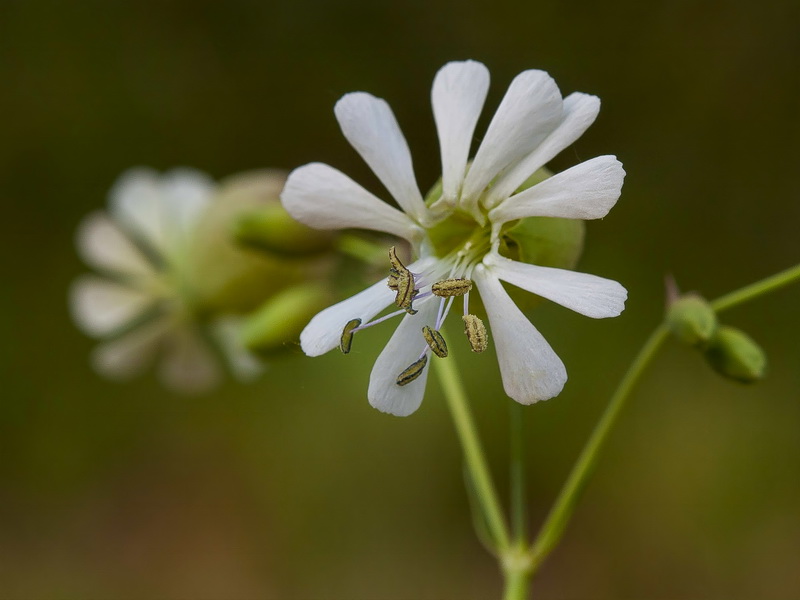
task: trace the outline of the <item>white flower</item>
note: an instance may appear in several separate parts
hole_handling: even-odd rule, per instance
[[[471,142],[489,85],[489,72],[480,62],[450,62],[438,72],[433,83],[432,104],[441,149],[442,195],[425,202],[417,186],[408,145],[387,102],[361,91],[343,96],[334,110],[345,137],[370,166],[402,210],[394,209],[334,168],[314,162],[293,171],[281,196],[288,213],[307,225],[321,229],[362,228],[389,233],[409,241],[417,258],[408,268],[393,266],[394,290],[384,280],[315,316],[300,336],[304,353],[315,357],[340,345],[349,346],[352,333],[383,320],[370,321],[395,301],[404,317],[371,372],[368,395],[371,404],[380,410],[402,416],[415,412],[423,399],[429,353],[440,354],[438,333],[455,297],[433,293],[432,284],[444,279],[470,280],[445,283],[464,291],[473,280],[486,308],[506,394],[526,405],[558,395],[568,378],[562,361],[505,292],[501,280],[594,318],[616,317],[623,309],[628,292],[616,282],[586,274],[518,262],[503,256],[506,231],[526,217],[602,218],[618,200],[625,172],[614,156],[602,156],[580,164],[524,190],[517,191],[529,177],[580,136],[597,117],[599,98],[577,92],[563,99],[553,79],[545,71],[527,70],[513,79],[470,164],[468,160]],[[483,351],[486,335],[481,321],[469,312],[469,294],[463,293],[464,318],[473,351]],[[401,300],[398,278],[409,279],[416,294],[410,303]]]
[[[75,281],[70,292],[70,307],[76,324],[88,335],[105,340],[92,352],[91,361],[96,371],[110,378],[124,379],[140,373],[161,353],[158,372],[165,385],[178,391],[193,392],[205,390],[220,382],[221,370],[213,348],[206,338],[212,339],[234,372],[244,377],[252,376],[260,370],[258,363],[236,341],[236,325],[232,318],[222,318],[206,324],[192,302],[192,282],[187,280],[185,267],[190,240],[199,218],[208,206],[216,189],[215,183],[202,173],[188,169],[176,169],[161,176],[148,168],[130,169],[120,177],[110,192],[108,213],[100,211],[87,216],[79,227],[76,241],[81,258],[102,275],[84,275]]]

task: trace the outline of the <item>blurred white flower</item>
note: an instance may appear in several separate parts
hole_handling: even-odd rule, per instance
[[[405,317],[378,358],[371,373],[368,396],[373,407],[399,416],[413,413],[423,400],[429,353],[446,356],[446,345],[439,331],[456,296],[463,296],[465,331],[473,351],[482,351],[488,343],[483,322],[470,312],[469,299],[472,280],[476,284],[487,312],[506,394],[524,405],[559,395],[567,379],[564,364],[504,290],[501,280],[596,319],[619,315],[628,293],[618,282],[580,273],[509,260],[506,233],[526,217],[603,218],[618,199],[625,174],[621,164],[614,156],[602,156],[580,164],[519,192],[526,180],[582,134],[597,117],[599,98],[577,92],[563,99],[553,79],[544,71],[528,70],[515,77],[494,116],[471,163],[468,159],[475,128],[489,88],[489,72],[481,63],[470,61],[448,63],[438,72],[433,83],[432,104],[440,144],[442,167],[441,192],[425,202],[417,186],[408,145],[387,102],[363,92],[347,94],[336,103],[335,114],[346,138],[376,174],[402,210],[385,203],[338,170],[316,162],[293,170],[281,196],[288,213],[307,225],[322,229],[365,228],[395,235],[409,241],[417,260],[407,267],[393,258],[389,284],[384,280],[315,316],[301,334],[302,349],[310,356],[318,356],[338,346],[348,352],[353,333],[398,314]],[[394,301],[401,310],[371,322]]]
[[[88,335],[103,340],[92,352],[91,361],[96,371],[110,378],[125,379],[143,372],[159,355],[158,374],[165,385],[174,390],[186,392],[205,391],[220,382],[222,376],[221,357],[238,377],[249,378],[261,371],[258,362],[242,348],[238,341],[235,317],[208,319],[194,301],[193,281],[187,275],[187,259],[191,240],[199,219],[209,204],[216,189],[215,183],[203,173],[185,168],[173,170],[161,175],[151,169],[137,168],[125,172],[110,191],[108,212],[99,211],[86,217],[77,231],[77,247],[84,261],[98,271],[99,275],[83,275],[74,282],[70,292],[71,312],[78,327]]]

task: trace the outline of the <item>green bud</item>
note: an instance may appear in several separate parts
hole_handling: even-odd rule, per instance
[[[744,332],[732,327],[720,326],[705,352],[706,358],[712,367],[723,376],[744,383],[752,383],[763,378],[766,367],[766,355],[757,343]]]
[[[283,349],[289,344],[296,341],[303,328],[315,314],[330,304],[330,296],[324,285],[313,283],[307,283],[285,289],[272,297],[253,313],[246,318],[241,330],[241,339],[244,345],[249,351],[260,354],[265,354]]]
[[[707,301],[697,294],[690,293],[681,297],[670,304],[667,311],[666,323],[671,332],[680,340],[688,345],[703,347],[707,345],[717,331],[718,325],[716,314]]]
[[[257,210],[245,213],[238,217],[233,226],[233,238],[242,246],[280,255],[299,256],[311,255],[330,249],[334,236],[332,232],[315,230],[300,223],[292,218],[280,203],[274,203]]]
[[[197,305],[206,312],[225,311],[241,312],[253,310],[276,292],[306,280],[323,276],[330,266],[325,255],[310,256],[291,256],[257,252],[237,244],[231,235],[232,228],[245,215],[276,207],[282,212],[279,196],[285,182],[286,173],[274,170],[263,170],[234,175],[221,182],[209,206],[204,211],[195,229],[186,264],[187,282]]]

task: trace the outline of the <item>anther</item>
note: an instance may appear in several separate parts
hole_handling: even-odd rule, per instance
[[[394,246],[389,249],[389,259],[391,265],[387,282],[388,287],[397,292],[395,299],[395,304],[400,308],[402,308],[410,314],[416,314],[417,311],[412,308],[412,303],[418,292],[415,286],[414,275],[403,264],[397,256],[395,247]]]
[[[441,333],[427,325],[422,328],[423,337],[434,354],[441,358],[447,357],[448,351],[446,343]]]
[[[427,354],[425,354],[420,358],[399,374],[396,380],[397,386],[403,386],[409,384],[421,375],[427,363]]]
[[[462,296],[468,293],[473,288],[473,283],[471,279],[458,278],[456,279],[447,279],[436,282],[432,285],[432,290],[433,294],[442,297],[447,297]]]
[[[340,340],[340,349],[343,354],[347,354],[350,352],[355,329],[361,325],[362,320],[357,318],[348,322],[343,329]]]
[[[480,353],[486,350],[488,346],[488,337],[487,332],[482,320],[476,316],[471,314],[467,314],[462,317],[465,324],[465,333],[469,342],[472,351],[476,353]]]

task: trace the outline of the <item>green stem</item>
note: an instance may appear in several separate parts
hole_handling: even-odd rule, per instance
[[[800,281],[800,264],[725,295],[711,302],[711,307],[717,312],[723,311],[768,293],[795,282]]]
[[[538,567],[560,540],[567,524],[574,511],[577,502],[595,466],[601,450],[627,399],[641,375],[667,337],[668,331],[663,324],[653,331],[620,383],[581,453],[532,546],[532,552],[534,559],[534,569]]]
[[[520,546],[526,545],[526,502],[524,456],[524,414],[522,405],[514,401],[510,401],[510,476],[511,500],[511,530],[514,543]]]
[[[505,586],[503,600],[527,600],[530,580],[532,573],[529,567],[525,569],[508,569],[504,570],[505,580]]]
[[[615,391],[605,411],[592,433],[555,502],[531,548],[533,559],[533,571],[535,571],[560,540],[577,502],[596,464],[600,452],[630,393],[645,369],[649,364],[668,335],[667,327],[663,324],[657,327],[647,340]],[[710,304],[717,313],[723,311],[796,282],[800,281],[800,264],[722,296]]]
[[[466,395],[454,359],[451,355],[447,360],[435,360],[434,364],[463,449],[466,463],[471,475],[480,504],[488,526],[501,554],[505,553],[510,545],[509,533],[496,490],[492,481],[484,454],[479,441],[473,419],[468,404]]]

